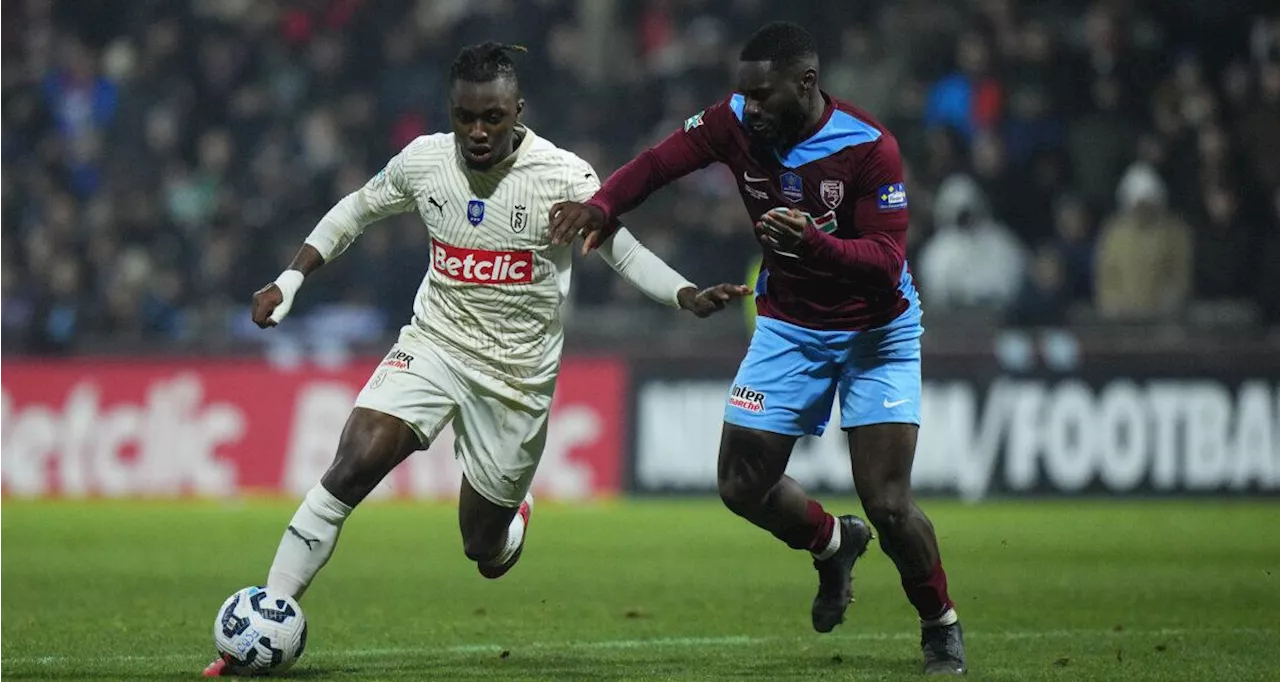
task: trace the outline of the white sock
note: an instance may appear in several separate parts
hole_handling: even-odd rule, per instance
[[[830,540],[825,548],[819,552],[811,552],[816,559],[821,560],[827,559],[834,555],[839,549],[841,544],[841,524],[839,518],[833,518],[833,526]]]
[[[270,589],[284,592],[297,599],[301,597],[315,576],[332,555],[343,523],[353,508],[338,500],[321,485],[317,483],[307,494],[291,521],[284,534],[269,572],[267,584]]]
[[[523,541],[525,526],[524,518],[518,513],[513,518],[508,528],[506,540],[502,549],[490,564],[496,566],[501,566],[511,559]],[[527,496],[526,501],[532,506],[532,499]]]
[[[937,618],[929,620],[921,619],[921,627],[924,629],[952,625],[958,622],[958,616],[954,608],[949,608]]]

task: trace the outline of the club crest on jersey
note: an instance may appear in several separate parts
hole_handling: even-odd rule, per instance
[[[905,209],[908,205],[905,189],[905,183],[900,182],[882,186],[877,191],[877,205],[879,210],[884,211]]]
[[[473,226],[478,225],[483,221],[485,213],[485,203],[481,200],[472,200],[468,202],[467,214],[468,220]]]
[[[832,180],[828,179],[822,181],[820,185],[820,195],[823,203],[833,210],[837,208],[842,201],[844,194],[844,183],[840,180]]]
[[[704,119],[705,109],[688,118],[684,121],[683,128],[685,132],[689,132],[691,130],[704,124]]]
[[[511,228],[514,233],[521,233],[526,229],[527,219],[526,207],[524,205],[514,204],[511,220]]]
[[[780,177],[781,192],[784,197],[793,202],[800,202],[803,198],[803,186],[801,177],[793,171],[786,171]]]

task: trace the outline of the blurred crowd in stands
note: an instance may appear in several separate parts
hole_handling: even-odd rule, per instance
[[[251,292],[277,275],[319,217],[416,135],[447,129],[445,77],[459,47],[491,38],[529,46],[519,65],[529,127],[609,172],[729,91],[739,45],[764,21],[785,17],[807,25],[821,44],[823,88],[872,112],[896,133],[905,156],[912,221],[909,257],[931,319],[964,316],[1000,325],[1039,327],[1106,321],[1280,325],[1280,8],[1234,0],[1176,0],[1163,3],[982,0],[868,2],[715,0],[13,0],[3,9],[3,336],[4,350],[32,353],[78,352],[99,346],[222,348],[258,337],[246,311]],[[428,261],[425,229],[409,214],[373,226],[340,260],[310,279],[295,310],[295,329],[353,340],[384,339],[408,318],[411,299]],[[743,281],[758,253],[733,180],[724,169],[708,168],[656,196],[627,221],[647,245],[698,282]],[[572,304],[576,317],[650,305],[592,256],[577,266]]]

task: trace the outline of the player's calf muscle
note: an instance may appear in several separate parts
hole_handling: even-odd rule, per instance
[[[937,543],[931,522],[914,503],[910,503],[904,510],[891,512],[878,518],[868,509],[867,514],[879,533],[883,550],[893,560],[901,575],[906,578],[925,576],[931,572],[940,559]]]
[[[506,540],[509,526],[516,510],[497,509],[484,511],[460,522],[464,553],[467,558],[476,562],[485,562],[493,559],[500,553]]]
[[[814,542],[815,535],[821,531],[825,515],[820,505],[812,501],[798,484],[784,474],[796,437],[725,424],[718,466],[718,486],[720,497],[728,509],[773,535],[794,549],[805,549]]]
[[[916,438],[916,426],[886,424],[859,428],[851,431],[849,437],[855,472],[855,484],[867,518],[878,532],[883,550],[894,562],[904,577],[926,576],[938,562],[938,548],[932,524],[916,504],[911,490],[910,475]]]
[[[461,484],[459,504],[459,526],[462,538],[464,554],[472,561],[483,562],[491,560],[500,553],[506,540],[509,527],[517,512],[515,508],[504,507],[496,504],[476,491],[469,480],[464,476]]]
[[[491,563],[501,554],[508,539],[509,528],[515,515],[511,514],[495,515],[480,525],[469,528],[464,526],[462,533],[463,549],[464,554],[469,560],[479,563]]]

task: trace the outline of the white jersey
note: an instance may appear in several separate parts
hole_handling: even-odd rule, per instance
[[[515,153],[489,170],[470,170],[460,158],[453,133],[422,136],[411,142],[354,196],[354,219],[362,226],[384,216],[416,209],[430,233],[431,261],[415,298],[412,322],[402,333],[420,335],[469,366],[521,389],[541,391],[554,384],[563,344],[561,308],[569,293],[572,259],[571,246],[550,244],[548,214],[553,204],[565,200],[586,201],[601,184],[592,166],[574,154],[559,148],[527,129]],[[314,234],[308,240],[328,259],[345,249],[354,235],[343,236],[340,243],[325,243]],[[674,300],[674,290],[663,295]]]

